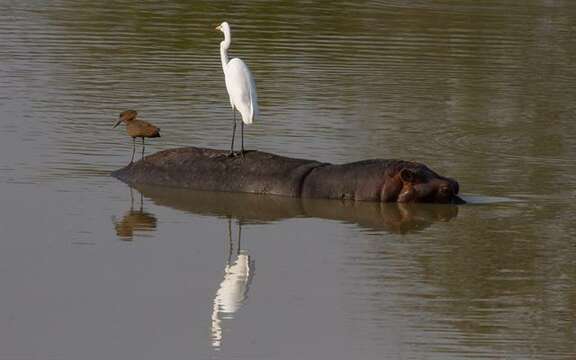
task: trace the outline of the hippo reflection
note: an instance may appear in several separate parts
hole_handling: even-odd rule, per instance
[[[459,185],[455,180],[441,176],[422,164],[399,160],[369,160],[340,165],[336,165],[309,160],[289,158],[258,151],[248,151],[244,159],[227,157],[227,151],[191,147],[162,151],[146,157],[142,160],[116,171],[111,174],[123,181],[133,185],[140,184],[160,185],[206,191],[238,192],[287,196],[292,197],[333,199],[384,202],[464,203],[458,195]]]
[[[156,204],[196,214],[238,219],[244,223],[267,223],[297,217],[311,217],[338,221],[355,224],[366,229],[399,233],[409,233],[423,230],[436,222],[447,222],[458,216],[458,206],[449,204],[440,205],[432,204],[384,203],[348,201],[338,201],[318,199],[301,199],[276,196],[235,193],[195,191],[191,190],[145,185],[137,185],[135,188]]]

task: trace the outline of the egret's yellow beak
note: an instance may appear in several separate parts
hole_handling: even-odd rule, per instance
[[[217,25],[219,26],[215,27],[215,30],[220,31],[221,31],[221,25]]]
[[[113,126],[113,128],[117,127],[122,121],[123,119],[121,118],[119,119],[118,120]]]

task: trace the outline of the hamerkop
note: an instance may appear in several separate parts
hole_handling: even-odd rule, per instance
[[[151,138],[160,137],[160,128],[157,127],[145,121],[136,118],[137,112],[133,110],[128,110],[121,113],[118,120],[113,127],[114,128],[118,126],[121,122],[125,122],[128,135],[132,137],[133,141],[133,151],[130,163],[133,163],[135,151],[135,139],[138,137],[142,138],[142,159],[144,155],[145,142],[145,138]]]

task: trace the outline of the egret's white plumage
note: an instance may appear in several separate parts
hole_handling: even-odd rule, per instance
[[[242,117],[242,153],[244,152],[243,141],[243,124],[252,124],[255,118],[258,114],[258,108],[255,82],[251,73],[247,65],[240,58],[234,58],[229,60],[227,52],[231,43],[231,34],[228,22],[224,22],[216,28],[224,34],[224,39],[220,44],[220,50],[222,66],[225,77],[226,86],[229,96],[231,105],[235,116],[235,110],[239,111]],[[231,152],[232,154],[233,150],[236,122],[234,116],[234,125]]]
[[[240,58],[234,58],[228,62],[225,71],[225,77],[226,85],[230,98],[231,106],[239,111],[245,124],[252,124],[254,119],[258,112],[257,99],[254,80],[246,64]]]

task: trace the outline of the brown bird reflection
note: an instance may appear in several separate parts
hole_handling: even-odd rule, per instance
[[[132,188],[130,188],[131,203],[130,210],[125,213],[119,221],[113,216],[114,227],[117,235],[121,240],[128,241],[132,241],[135,233],[142,232],[148,232],[155,231],[157,226],[157,220],[154,215],[143,210],[143,194],[140,192],[140,207],[136,211],[134,208],[134,197]]]

